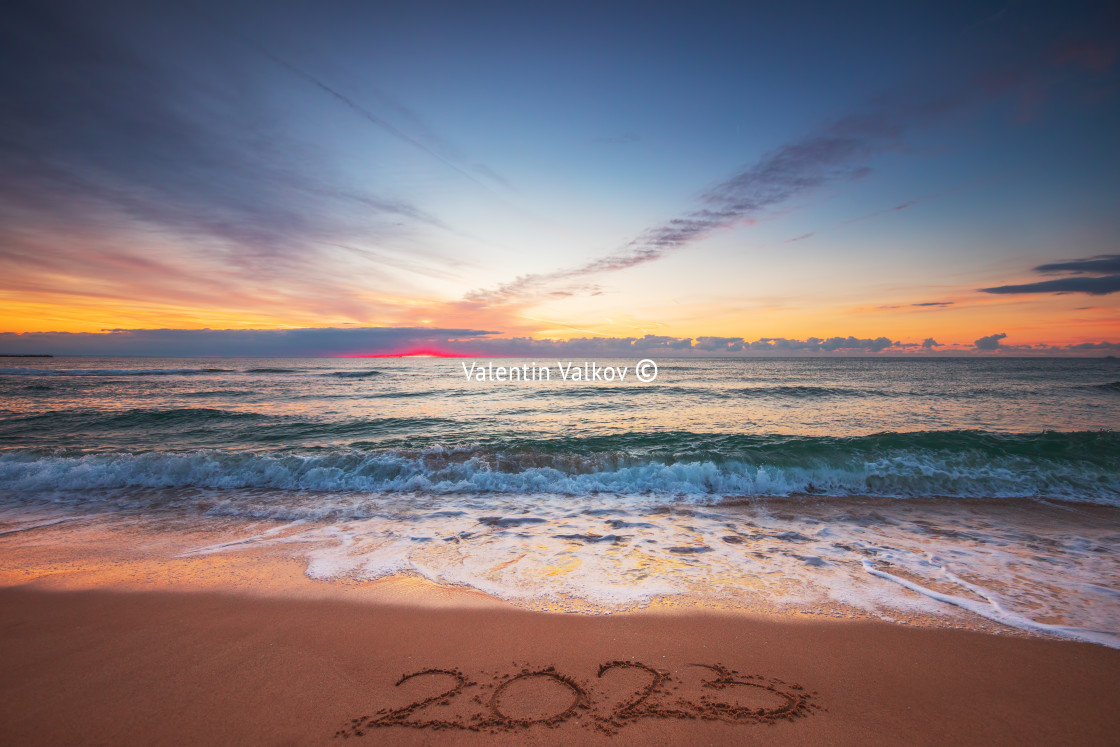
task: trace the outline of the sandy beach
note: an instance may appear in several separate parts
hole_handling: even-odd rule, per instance
[[[156,562],[96,560],[91,552],[86,573],[68,570],[63,549],[52,567],[41,549],[37,558],[25,551],[22,578],[15,571],[20,553],[6,553],[0,602],[0,742],[8,744],[280,744],[469,742],[478,743],[729,743],[763,739],[774,744],[1111,744],[1120,726],[1120,651],[1085,643],[861,621],[656,609],[608,615],[529,612],[480,594],[404,578],[361,584],[316,584],[301,576],[298,563],[245,557]]]
[[[974,617],[947,626],[944,619],[915,617],[894,623],[838,613],[797,614],[669,600],[626,612],[592,614],[530,610],[471,588],[441,585],[407,572],[375,580],[309,579],[306,558],[286,545],[237,544],[247,531],[240,522],[196,522],[171,514],[138,525],[117,520],[64,521],[6,532],[0,559],[0,744],[358,744],[452,742],[499,743],[728,743],[762,739],[775,744],[1112,744],[1120,724],[1120,649],[1033,635]],[[196,555],[183,549],[213,542],[227,551]]]
[[[894,3],[344,2],[14,0],[0,31],[0,747],[342,745],[938,745],[1120,747],[1120,139],[1120,3],[999,0]]]

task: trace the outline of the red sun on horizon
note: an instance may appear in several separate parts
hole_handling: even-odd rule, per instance
[[[384,353],[360,353],[350,354],[342,357],[355,358],[443,358],[474,357],[472,355],[456,352],[451,352],[428,348],[422,348],[403,351]]]

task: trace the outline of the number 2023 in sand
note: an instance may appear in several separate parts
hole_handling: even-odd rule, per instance
[[[456,668],[433,668],[405,674],[395,683],[397,687],[414,680],[432,680],[434,693],[403,706],[352,719],[334,735],[343,738],[361,736],[376,729],[391,727],[439,730],[466,730],[484,732],[508,731],[541,725],[554,727],[573,719],[587,727],[611,734],[641,719],[703,720],[739,724],[764,724],[807,717],[820,707],[813,702],[814,695],[799,685],[756,674],[743,674],[720,664],[689,664],[705,671],[693,693],[681,693],[681,686],[670,672],[637,661],[617,660],[600,665],[594,681],[604,682],[624,671],[639,675],[639,682],[624,698],[613,703],[593,703],[593,686],[557,671],[554,667],[534,668],[524,666],[513,674],[492,675],[490,683],[478,683]],[[549,712],[520,715],[509,712],[508,702],[518,687],[528,684],[548,686],[560,695],[545,698],[556,706]],[[448,705],[464,695],[477,707],[474,712],[434,718],[429,710]],[[739,703],[736,696],[757,702]]]

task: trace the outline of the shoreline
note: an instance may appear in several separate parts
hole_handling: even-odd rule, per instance
[[[670,602],[606,614],[530,609],[470,588],[446,586],[407,573],[374,580],[316,580],[307,576],[307,561],[290,545],[247,545],[244,522],[205,522],[169,514],[140,526],[94,520],[43,525],[6,535],[0,560],[0,743],[259,744],[417,743],[435,740],[462,743],[727,743],[762,738],[774,743],[942,744],[1047,743],[1109,744],[1120,729],[1120,649],[1021,632],[978,618],[967,618],[967,629],[943,618],[886,621],[867,616],[792,613],[753,608]],[[217,545],[237,552],[183,553],[183,548]]]
[[[1010,636],[1065,640],[1069,638],[1016,628],[954,606],[947,606],[939,613],[893,610],[888,617],[843,603],[775,604],[766,600],[672,594],[654,597],[642,603],[613,609],[590,605],[580,599],[511,599],[468,585],[441,583],[409,569],[373,579],[358,577],[312,578],[308,572],[308,557],[298,544],[253,545],[247,540],[262,533],[239,522],[198,523],[197,518],[170,513],[154,520],[157,527],[135,526],[121,515],[92,515],[10,531],[0,556],[0,587],[37,590],[246,594],[255,597],[404,605],[420,607],[483,608],[594,616],[650,612],[723,614],[758,618],[866,620],[937,629],[965,629]],[[265,535],[275,530],[297,532],[303,527],[285,522],[259,521]],[[193,552],[189,547],[223,548],[212,552]]]
[[[211,517],[169,510],[147,515],[134,511],[118,512],[110,510],[17,525],[4,531],[0,565],[0,588],[19,587],[42,590],[147,592],[230,593],[261,597],[401,604],[423,607],[480,607],[596,616],[647,611],[698,612],[782,619],[827,619],[883,621],[891,624],[939,629],[964,629],[1017,637],[1068,640],[1072,637],[1008,624],[956,604],[941,604],[938,609],[890,607],[874,611],[839,600],[785,601],[747,595],[679,593],[653,596],[639,603],[613,607],[598,606],[578,597],[507,597],[473,585],[445,581],[408,568],[372,579],[359,574],[318,577],[311,570],[309,551],[319,544],[300,542],[300,535],[315,523]],[[885,500],[856,498],[821,501],[812,495],[769,501],[769,510],[778,517],[790,509],[802,514],[816,506],[862,511],[873,517],[884,507],[902,510],[945,507],[932,500],[910,499],[902,505]],[[1066,515],[1115,523],[1116,508],[1078,505],[1047,505],[1009,499],[996,505],[982,506],[986,512],[1025,514],[1034,522],[1056,522]],[[923,601],[926,597],[895,584],[890,589]]]
[[[370,520],[340,521],[342,536],[329,521],[297,521],[204,514],[178,507],[163,508],[96,506],[78,515],[68,505],[28,504],[30,513],[3,516],[0,587],[33,585],[37,588],[248,592],[252,595],[387,601],[426,605],[479,605],[597,615],[645,609],[720,610],[735,614],[802,618],[880,619],[894,624],[972,629],[1015,636],[1078,638],[1076,626],[1052,633],[982,609],[984,598],[968,587],[967,581],[945,582],[889,561],[859,568],[862,545],[837,544],[836,534],[815,529],[836,521],[878,527],[869,537],[871,549],[891,545],[879,528],[890,522],[909,522],[897,541],[926,536],[976,543],[978,528],[1042,533],[1039,542],[1058,542],[1068,533],[1096,532],[1101,547],[1107,547],[1110,527],[1120,527],[1120,509],[1110,506],[1046,503],[1010,498],[996,502],[798,496],[721,506],[722,521],[736,521],[739,527],[707,521],[708,545],[732,548],[747,562],[743,572],[729,565],[711,576],[712,584],[653,594],[615,605],[579,595],[579,581],[566,578],[575,568],[584,580],[595,580],[578,562],[619,553],[610,543],[600,545],[594,533],[567,535],[567,553],[555,557],[573,562],[548,568],[538,559],[539,578],[530,578],[532,587],[518,590],[507,576],[533,550],[531,538],[572,530],[521,528],[521,513],[509,519],[484,519],[466,529],[476,531],[480,548],[469,547],[460,559],[473,561],[491,551],[493,560],[477,564],[469,574],[425,565],[363,568],[361,544],[346,551],[346,541],[360,543],[363,533],[379,530]],[[828,588],[785,591],[756,559],[772,560],[784,557],[804,563],[805,572],[787,563],[781,571],[796,573],[791,582],[828,582],[828,572],[848,559],[853,583],[888,573],[885,604],[833,595]],[[650,562],[650,571],[675,572],[707,567],[670,547],[669,558]],[[686,506],[653,512],[653,523],[676,514],[681,525],[699,522],[705,506]],[[496,552],[485,543],[496,536],[522,539]],[[340,547],[356,559],[325,568],[320,559],[338,560]],[[849,558],[812,557],[841,547]],[[813,542],[799,531],[822,534],[822,540]],[[1093,560],[1104,555],[1084,550],[1083,557]],[[441,543],[412,544],[421,551]],[[983,581],[975,568],[967,578]],[[948,593],[949,604],[936,598]],[[928,549],[951,548],[933,543]],[[409,532],[408,523],[395,530]]]

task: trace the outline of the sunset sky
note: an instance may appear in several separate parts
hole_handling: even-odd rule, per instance
[[[629,347],[713,353],[1117,353],[1120,343],[1120,14],[1116,3],[997,2],[807,4],[529,3],[426,2],[30,3],[8,4],[0,40],[0,353],[369,354],[427,351],[490,355],[571,349],[623,352]]]

